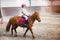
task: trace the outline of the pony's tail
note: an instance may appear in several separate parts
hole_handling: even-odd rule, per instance
[[[11,20],[10,19],[6,27],[6,32],[9,32],[11,24]]]

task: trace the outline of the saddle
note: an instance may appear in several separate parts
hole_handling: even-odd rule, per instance
[[[26,27],[28,24],[29,23],[28,20],[27,21],[24,17],[20,17],[19,20],[19,22],[22,27]]]

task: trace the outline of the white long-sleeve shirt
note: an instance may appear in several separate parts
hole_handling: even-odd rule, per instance
[[[26,19],[27,21],[28,17],[27,16],[31,15],[25,8],[21,8],[21,13]]]

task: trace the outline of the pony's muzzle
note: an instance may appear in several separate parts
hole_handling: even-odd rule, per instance
[[[41,22],[40,18],[38,21],[39,22]]]

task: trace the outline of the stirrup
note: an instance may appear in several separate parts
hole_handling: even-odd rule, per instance
[[[28,26],[25,24],[20,25],[23,27],[24,27]]]

